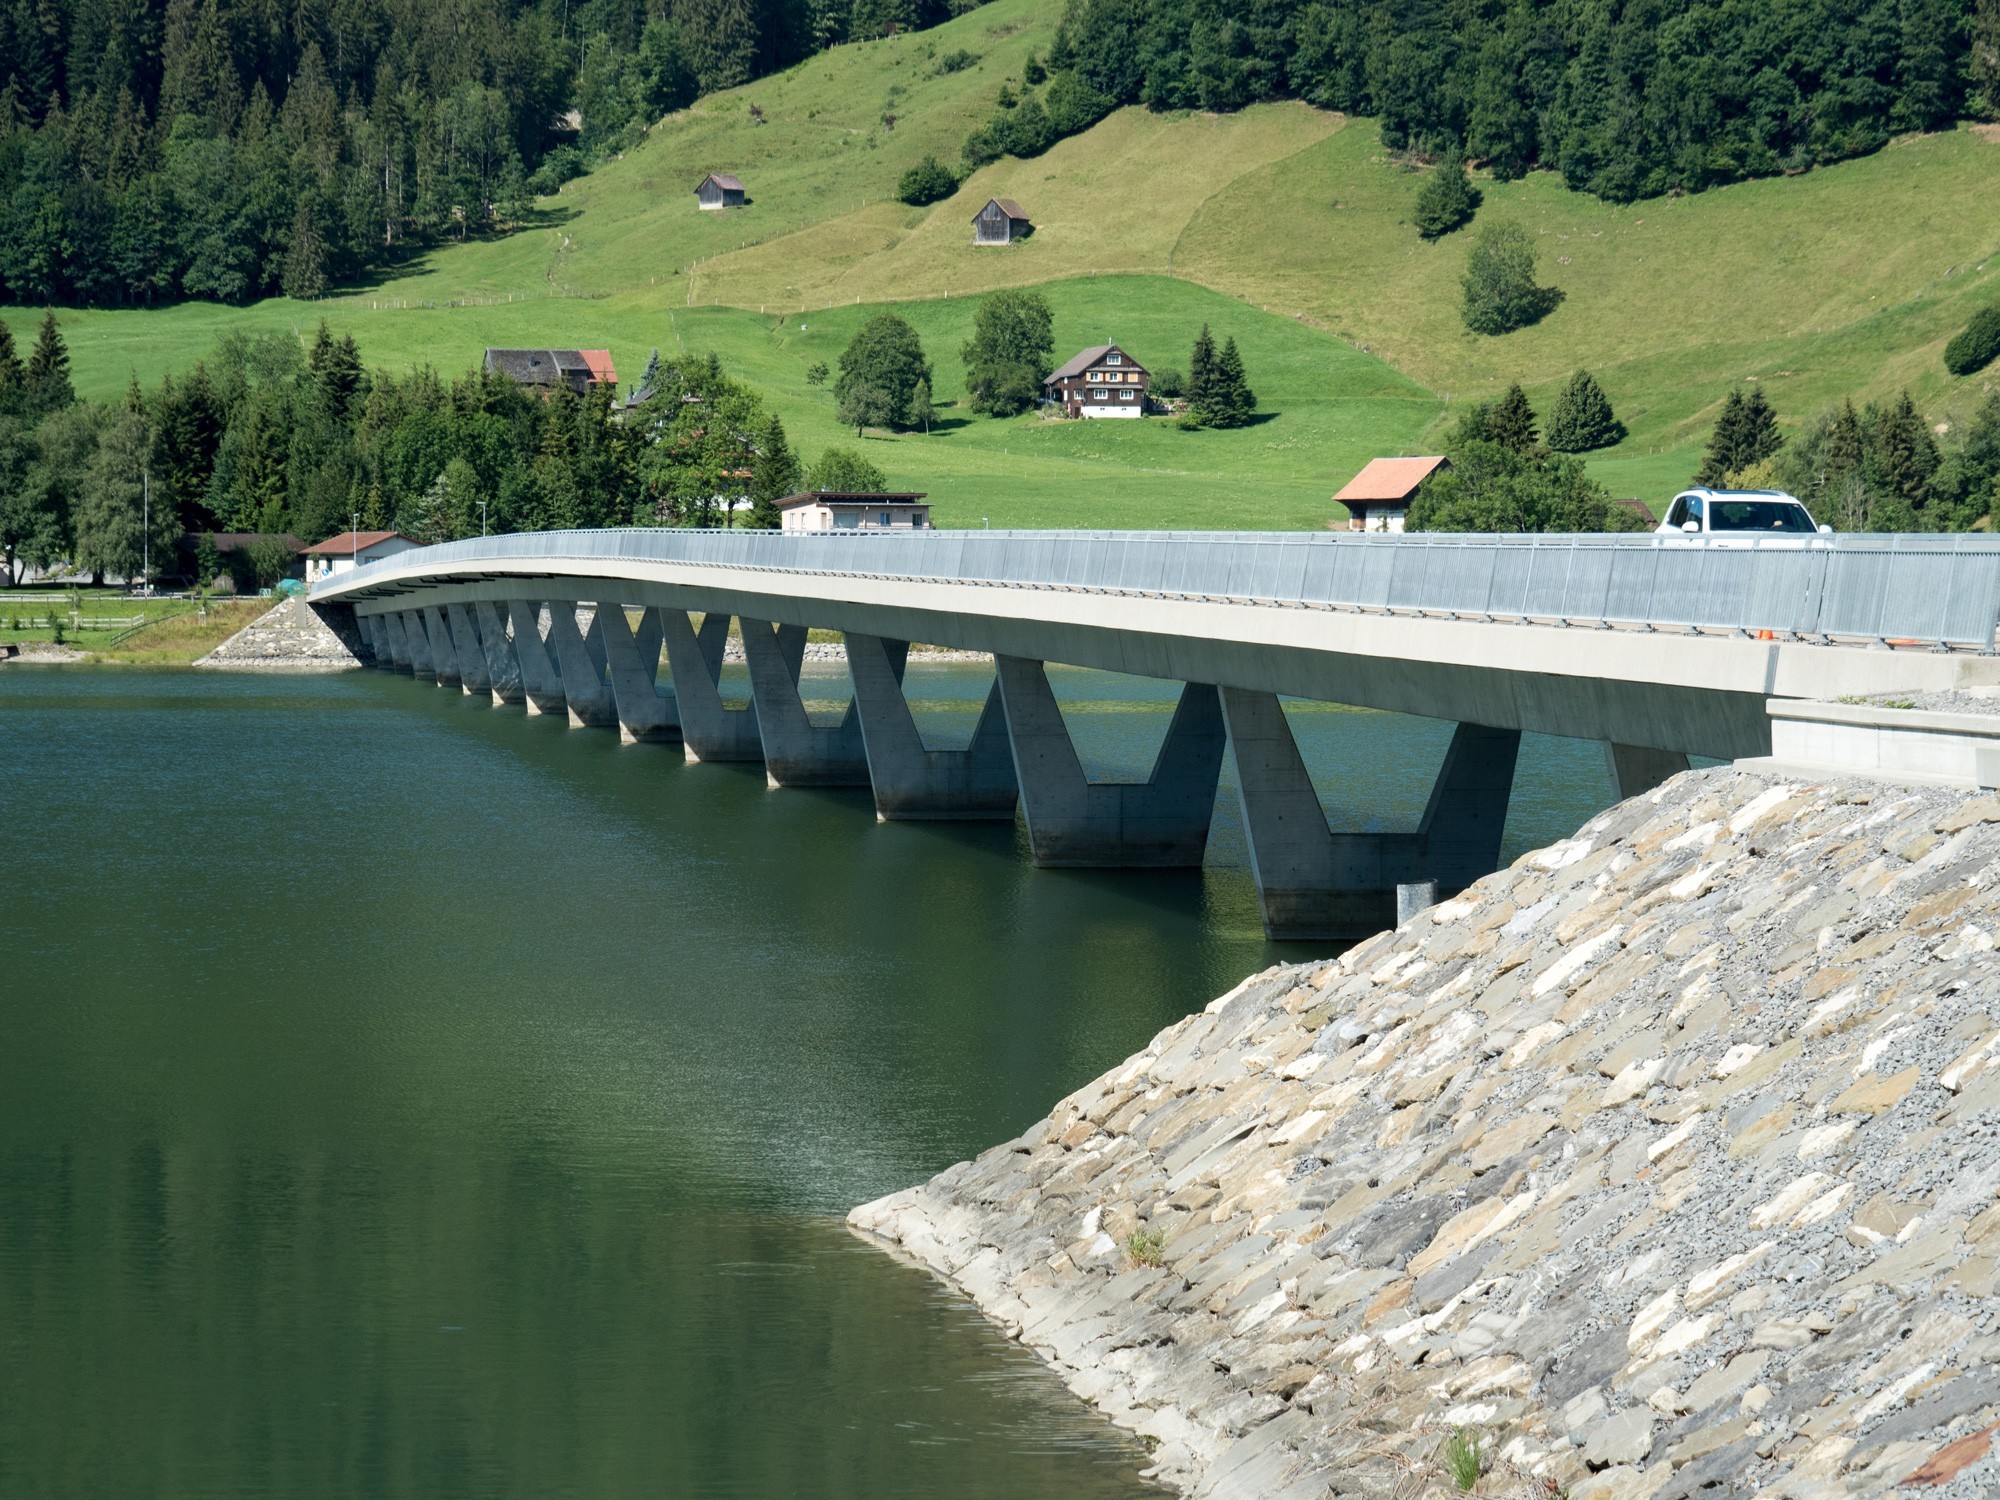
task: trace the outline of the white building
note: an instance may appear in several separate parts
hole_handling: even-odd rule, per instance
[[[394,531],[341,532],[314,546],[304,549],[307,583],[346,572],[360,563],[372,562],[417,548],[420,544]]]
[[[923,492],[878,493],[864,492],[812,491],[796,493],[779,500],[783,532],[846,530],[902,530],[930,528],[930,510]]]

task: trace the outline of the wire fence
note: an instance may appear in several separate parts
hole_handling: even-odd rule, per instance
[[[1991,651],[2000,622],[2000,537],[1977,535],[1861,535],[1713,538],[1648,535],[1335,535],[1268,533],[1018,532],[921,530],[802,533],[653,529],[611,529],[506,535],[447,543],[400,554],[317,583],[314,598],[336,599],[379,584],[447,581],[493,563],[663,563],[794,573],[1429,615],[1497,621],[1762,633],[1820,641],[1843,638]]]

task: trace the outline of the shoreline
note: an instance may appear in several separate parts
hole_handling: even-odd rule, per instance
[[[1881,1494],[1936,1478],[1945,1496],[1976,1496],[1999,1477],[1986,1441],[2000,1425],[2000,1018],[1993,933],[2000,930],[2000,797],[1842,781],[1802,784],[1722,767],[1684,774],[1337,959],[1263,971],[1069,1097],[1021,1137],[849,1214],[853,1230],[923,1264],[1046,1362],[1081,1399],[1155,1446],[1152,1476],[1187,1494],[1400,1496],[1460,1493],[1453,1460],[1482,1467],[1473,1492],[1612,1500]]]

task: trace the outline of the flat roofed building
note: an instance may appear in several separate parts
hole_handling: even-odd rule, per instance
[[[1061,405],[1068,416],[1091,418],[1114,417],[1141,417],[1146,415],[1150,375],[1144,367],[1114,343],[1085,349],[1044,379],[1044,397]]]
[[[608,350],[552,349],[513,349],[488,347],[485,352],[484,367],[490,373],[501,374],[528,388],[547,391],[563,385],[581,395],[592,385],[617,383],[617,374]]]
[[[1374,458],[1332,498],[1349,509],[1348,529],[1356,531],[1399,533],[1404,531],[1408,509],[1422,483],[1434,473],[1451,466],[1444,456]]]
[[[973,244],[978,245],[1004,245],[1027,237],[1035,228],[1022,208],[1014,200],[996,197],[988,200],[973,218]]]
[[[708,174],[696,187],[699,209],[712,210],[743,206],[746,201],[746,191],[741,181],[732,174]]]
[[[394,531],[351,531],[339,533],[305,550],[307,582],[349,571],[359,564],[365,564],[417,548],[421,544]]]
[[[878,492],[808,491],[791,494],[778,502],[781,513],[781,530],[789,532],[848,530],[897,530],[930,529],[930,509],[924,492]]]

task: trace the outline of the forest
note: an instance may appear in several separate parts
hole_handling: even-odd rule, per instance
[[[1385,147],[1426,155],[1459,153],[1503,180],[1537,169],[1559,170],[1569,187],[1618,202],[1796,171],[1877,150],[1900,132],[1938,130],[1963,117],[2000,114],[2000,0],[1491,0],[1091,0],[1071,0],[1052,50],[1028,69],[1027,88],[1002,90],[995,116],[967,141],[968,166],[1005,154],[1030,157],[1122,105],[1229,112],[1266,99],[1292,98],[1377,119]]]
[[[736,85],[844,41],[933,24],[978,0],[308,0],[286,7],[267,0],[0,0],[0,303],[146,305],[183,299],[240,302],[279,292],[309,298],[392,265],[431,243],[507,231],[564,180],[629,144],[652,122],[707,92]]]

